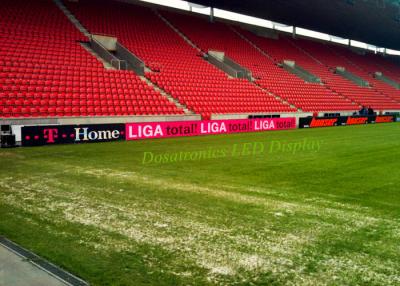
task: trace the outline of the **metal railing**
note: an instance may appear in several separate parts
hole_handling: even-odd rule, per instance
[[[115,68],[119,70],[123,69],[127,69],[127,63],[123,60],[118,59],[118,58],[111,53],[99,42],[92,37],[90,39],[90,45],[93,50],[94,51],[103,59],[108,62]]]
[[[127,65],[126,61],[118,59],[112,59],[111,61],[111,65],[115,68],[119,70],[126,70],[128,69],[128,65]],[[121,67],[123,66],[124,68]]]
[[[362,87],[369,87],[369,82],[349,72],[345,69],[340,67],[337,67],[335,72],[338,74],[342,75],[342,76],[351,81]]]
[[[230,66],[225,63],[221,61],[215,57],[209,54],[208,54],[206,58],[209,62],[225,72],[229,75],[233,77],[237,78],[240,76],[244,77],[243,76],[243,73],[239,71],[236,70]]]
[[[144,72],[145,66],[144,62],[135,55],[129,50],[117,41],[116,48],[116,53],[119,58],[123,58],[127,65],[127,69],[129,65],[133,68],[136,73],[140,75],[144,75]]]
[[[228,57],[226,55],[224,58],[224,63],[230,66],[236,70],[236,72],[237,70],[239,75],[240,73],[240,78],[246,78],[251,79],[252,75],[250,71],[240,65]]]
[[[322,82],[321,79],[314,75],[309,72],[301,67],[293,63],[293,65],[288,63],[286,62],[288,61],[284,61],[281,65],[285,70],[295,75],[296,75],[307,82],[316,83],[320,83]]]

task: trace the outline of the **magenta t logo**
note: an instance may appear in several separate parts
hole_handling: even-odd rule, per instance
[[[55,143],[55,141],[54,139],[58,138],[58,129],[44,129],[44,138],[47,139],[46,143]]]

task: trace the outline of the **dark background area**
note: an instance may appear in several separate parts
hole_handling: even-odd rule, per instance
[[[383,47],[400,50],[400,6],[399,1],[381,0],[274,0],[270,1],[260,0],[232,0],[228,1],[214,0],[193,0],[192,2],[261,18],[316,31],[326,33],[332,35],[364,42],[375,45],[379,47]]]

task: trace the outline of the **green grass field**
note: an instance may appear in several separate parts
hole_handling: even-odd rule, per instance
[[[0,234],[35,252],[95,285],[400,285],[400,124],[388,124],[201,137],[127,142],[57,146],[0,150]],[[164,153],[177,162],[143,163],[145,152],[155,155]],[[213,151],[218,152],[218,158],[201,158],[193,155]],[[193,157],[193,161],[176,159],[180,151]],[[255,153],[238,152],[257,145]]]

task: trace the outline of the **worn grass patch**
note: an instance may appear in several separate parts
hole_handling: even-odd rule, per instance
[[[70,145],[9,150],[0,150],[0,233],[82,277],[94,285],[400,285],[400,168],[400,125],[395,124],[376,125],[190,138],[80,145]],[[156,154],[204,151],[224,149],[227,155],[222,158],[207,159],[158,164],[143,164],[144,151]],[[320,148],[306,148],[296,152],[276,147],[305,141],[310,143],[319,141]],[[253,153],[231,154],[232,150],[256,142],[263,144],[264,150]]]

